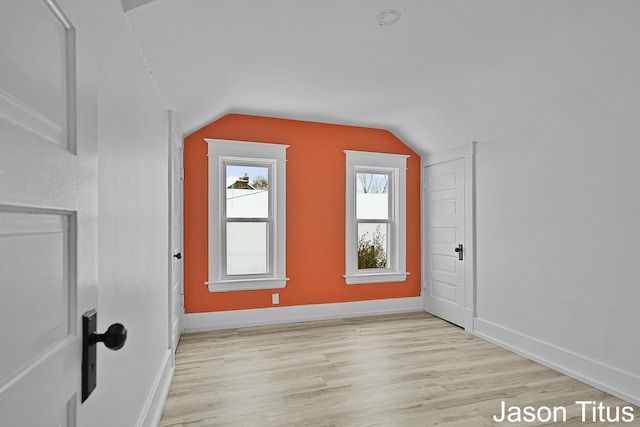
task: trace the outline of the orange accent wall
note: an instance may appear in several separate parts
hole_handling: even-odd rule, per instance
[[[213,122],[185,138],[184,157],[184,226],[185,312],[190,313],[273,307],[270,294],[280,293],[280,306],[358,301],[419,296],[421,271],[420,238],[420,157],[391,133],[385,130],[235,114],[229,114]],[[203,138],[224,139],[286,144],[291,145],[287,150],[287,256],[286,265],[289,281],[284,289],[210,293],[205,283],[208,279],[208,214],[207,210],[208,180],[207,144]],[[343,276],[345,272],[345,149],[352,150],[409,154],[407,176],[407,263],[407,271],[411,273],[405,282],[352,285],[346,285]],[[317,189],[320,181],[325,192],[307,190]]]

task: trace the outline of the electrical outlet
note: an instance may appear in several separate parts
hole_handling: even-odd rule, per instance
[[[272,304],[277,305],[275,304],[279,304],[279,294],[277,293],[273,294],[272,295]]]

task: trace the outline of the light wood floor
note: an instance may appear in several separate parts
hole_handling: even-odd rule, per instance
[[[187,334],[183,335],[178,349],[175,374],[161,422],[162,427],[195,426],[491,426],[493,415],[500,415],[502,400],[509,406],[566,406],[567,423],[547,424],[567,426],[610,425],[606,423],[581,422],[581,407],[574,403],[579,400],[603,401],[606,406],[621,408],[630,404],[470,335],[446,322],[425,313],[406,314],[322,321]],[[634,422],[615,424],[621,426],[640,426],[640,408],[634,407]],[[521,425],[545,425],[528,422]]]

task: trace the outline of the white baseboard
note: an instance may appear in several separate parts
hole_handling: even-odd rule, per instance
[[[406,298],[399,298],[339,303],[305,305],[215,312],[201,313],[186,313],[184,319],[184,326],[185,332],[193,332],[286,323],[343,318],[350,317],[387,314],[419,311],[423,311],[422,297],[408,297]]]
[[[173,376],[174,370],[171,354],[171,350],[168,350],[165,358],[165,362],[155,381],[146,403],[144,411],[138,424],[139,427],[158,427],[164,407],[169,391]]]
[[[465,308],[464,314],[465,316],[465,321],[464,328],[467,333],[473,333],[474,321],[474,313],[473,309]]]
[[[640,377],[631,373],[621,370],[551,344],[527,336],[505,327],[477,318],[474,321],[474,334],[482,338],[534,361],[622,399],[636,405],[640,405]]]

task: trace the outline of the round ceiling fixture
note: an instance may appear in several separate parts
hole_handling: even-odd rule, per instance
[[[394,24],[400,20],[401,16],[400,10],[392,9],[388,9],[382,11],[377,14],[376,19],[379,25],[384,26],[390,25]]]

